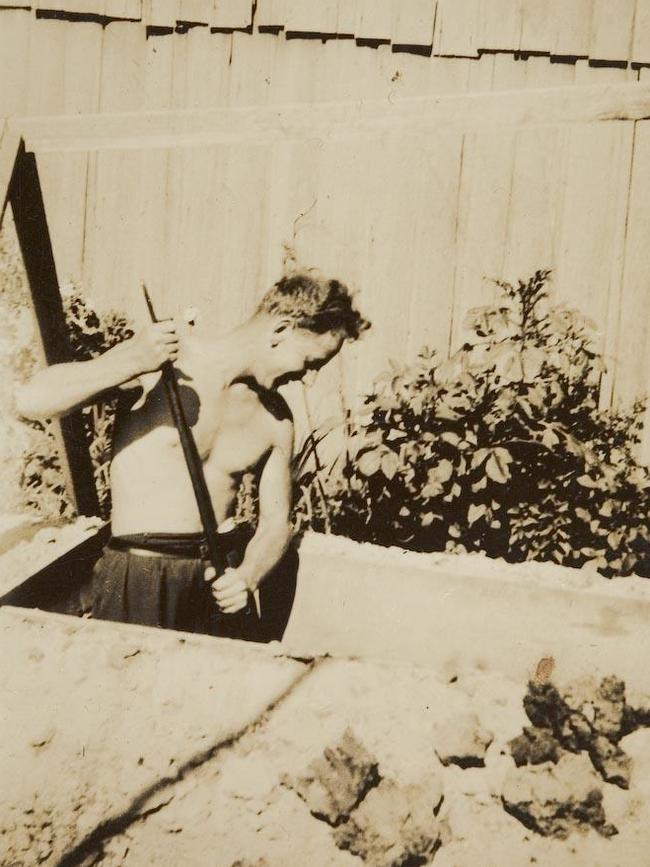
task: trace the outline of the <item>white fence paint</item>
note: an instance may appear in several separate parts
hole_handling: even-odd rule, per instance
[[[620,95],[640,74],[633,68],[595,68],[582,59],[570,64],[495,54],[474,59],[392,53],[389,46],[361,49],[351,40],[286,40],[270,34],[220,33],[197,27],[184,34],[147,37],[143,24],[151,13],[192,21],[187,3],[142,5],[142,22],[116,21],[107,25],[39,19],[22,9],[0,10],[0,114],[78,114],[152,110],[237,108],[233,116],[247,115],[274,144],[211,141],[186,149],[159,145],[156,149],[38,154],[60,278],[79,281],[97,302],[140,314],[138,284],[144,278],[170,315],[190,303],[202,307],[217,329],[226,329],[251,311],[263,290],[281,274],[285,245],[294,246],[299,261],[335,275],[355,286],[375,328],[358,347],[345,348],[343,364],[324,373],[309,399],[314,423],[339,413],[342,402],[354,404],[390,356],[409,359],[426,342],[444,354],[460,343],[464,310],[494,298],[493,278],[518,279],[541,267],[553,267],[557,297],[590,313],[600,327],[610,369],[603,385],[603,402],[627,402],[647,388],[650,371],[650,340],[647,327],[649,274],[647,174],[650,170],[645,84],[635,113]],[[318,14],[344,28],[376,22],[361,3],[347,24],[340,2],[317,7],[259,4],[279,26]],[[387,119],[347,137],[345,105],[405,106],[410,96],[424,100],[428,108],[419,115],[386,111]],[[282,127],[258,120],[299,103],[310,103],[295,112],[294,127],[338,114],[340,134],[331,136],[325,121],[311,140],[285,142]],[[438,12],[457,21],[443,39],[460,39],[459,15],[476,30],[472,4],[440,4]],[[520,41],[503,48],[518,51],[526,34],[548,35],[568,13],[559,9],[545,30],[503,19]],[[583,86],[602,86],[605,110],[585,109]],[[496,47],[498,33],[482,12],[481,39],[472,45]],[[623,40],[619,27],[601,52],[610,55]],[[385,19],[413,29],[415,18],[404,13]],[[494,107],[508,89],[512,117]],[[428,4],[415,2],[424,27],[429,29]],[[235,20],[246,4],[220,8]],[[609,20],[595,2],[594,21]],[[521,6],[518,22],[534,14]]]

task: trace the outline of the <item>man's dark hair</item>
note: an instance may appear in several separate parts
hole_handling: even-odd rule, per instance
[[[320,334],[330,331],[343,333],[348,340],[356,340],[370,325],[354,307],[351,293],[345,285],[336,279],[323,279],[304,272],[282,277],[264,296],[258,308],[258,312],[289,318],[294,326]]]

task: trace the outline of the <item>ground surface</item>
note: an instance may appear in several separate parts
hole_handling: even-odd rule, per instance
[[[4,608],[0,620],[3,659],[0,764],[0,848],[3,865],[105,864],[109,867],[267,865],[271,867],[362,867],[364,860],[336,846],[336,829],[311,813],[296,784],[329,745],[339,743],[345,729],[378,764],[378,774],[403,793],[410,783],[444,794],[435,821],[441,844],[433,858],[411,862],[447,867],[497,867],[533,864],[584,867],[646,867],[650,850],[650,729],[638,729],[620,742],[632,759],[631,784],[627,790],[595,778],[607,820],[619,833],[606,837],[587,826],[561,839],[540,836],[504,810],[502,796],[516,768],[507,743],[530,724],[522,705],[527,686],[490,671],[460,670],[444,679],[428,667],[342,659],[296,660],[276,656],[271,649]],[[462,768],[448,759],[467,745],[479,766]],[[350,815],[360,818],[371,795],[363,793]],[[389,791],[386,803],[389,811],[397,796]],[[583,753],[586,773],[593,773]]]

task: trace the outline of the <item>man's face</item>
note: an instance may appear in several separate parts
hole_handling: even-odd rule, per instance
[[[321,335],[302,328],[292,328],[286,330],[273,348],[276,377],[275,385],[280,385],[287,382],[301,380],[309,371],[317,371],[339,352],[345,337],[341,332],[326,332]]]

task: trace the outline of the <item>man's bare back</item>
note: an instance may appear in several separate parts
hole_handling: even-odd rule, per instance
[[[223,364],[218,348],[188,337],[183,342],[176,366],[182,403],[204,463],[204,471],[218,522],[231,516],[242,474],[250,470],[260,474],[271,451],[282,446],[290,416],[285,404],[275,396],[275,413],[261,397],[260,392],[244,382],[231,383],[227,366]],[[111,475],[113,532],[119,535],[146,532],[198,532],[203,529],[177,432],[167,406],[160,374],[154,373],[141,377],[141,388],[131,390],[123,400],[116,427]]]

